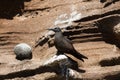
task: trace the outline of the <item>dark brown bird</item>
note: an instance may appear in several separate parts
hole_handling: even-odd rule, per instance
[[[55,37],[54,42],[55,46],[58,51],[58,53],[63,54],[63,53],[67,53],[72,55],[77,58],[83,61],[84,63],[83,57],[85,59],[89,59],[87,57],[83,55],[76,51],[74,47],[73,46],[71,41],[65,37],[64,36],[62,33],[61,29],[58,27],[50,29],[47,30],[51,30],[55,32]]]

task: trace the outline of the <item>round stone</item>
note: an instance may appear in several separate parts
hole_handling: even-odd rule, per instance
[[[24,43],[21,43],[19,44],[14,47],[14,52],[16,55],[16,59],[21,60],[28,59],[32,59],[32,49],[28,44]]]

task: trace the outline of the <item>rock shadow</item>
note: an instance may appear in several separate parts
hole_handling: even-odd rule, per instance
[[[111,66],[120,65],[120,57],[115,57],[117,58],[105,59],[103,60],[98,63],[103,67],[106,66]]]
[[[113,44],[114,44],[118,47],[120,48],[120,41],[116,38],[115,34],[116,35],[114,31],[114,27],[120,23],[120,16],[116,16],[115,15],[111,16],[104,18],[97,22],[99,23],[97,25],[99,30],[102,34],[103,40],[108,43]]]
[[[28,1],[27,2],[32,0],[11,0],[13,1],[9,0],[0,0],[0,18],[12,19],[15,15],[20,14],[18,15],[22,15],[22,14],[24,10],[24,2]]]

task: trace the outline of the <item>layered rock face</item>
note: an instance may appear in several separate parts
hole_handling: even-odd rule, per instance
[[[53,41],[54,39],[54,33],[52,32],[48,32],[46,29],[58,26],[63,29],[63,34],[69,38],[73,43],[73,44],[77,51],[78,51],[88,57],[88,60],[85,60],[85,62],[82,62],[79,60],[70,55],[67,55],[73,59],[73,60],[77,61],[80,70],[79,72],[75,70],[73,71],[75,75],[69,78],[71,80],[119,80],[120,78],[120,37],[120,1],[118,0],[20,0],[22,1],[15,0],[11,1],[7,0],[3,0],[1,1],[0,2],[0,38],[0,80],[11,80],[9,79],[20,80],[18,79],[27,80],[64,80],[64,77],[60,76],[55,72],[59,72],[59,68],[55,68],[43,67],[43,64],[49,59],[53,56],[56,51]],[[20,61],[15,59],[15,55],[13,50],[15,45],[19,44],[20,43],[26,43],[30,45],[33,49],[32,54],[34,55],[33,56],[32,60],[26,60]],[[37,48],[33,47],[37,44],[39,44]]]

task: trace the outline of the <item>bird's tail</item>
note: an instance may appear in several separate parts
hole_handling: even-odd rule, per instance
[[[84,59],[89,59],[87,57],[83,55],[76,51],[75,53],[74,51],[72,55],[77,58],[83,61],[84,62],[83,58]]]

